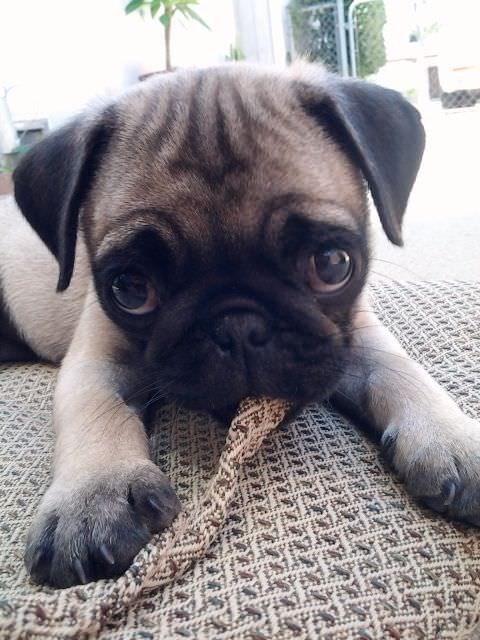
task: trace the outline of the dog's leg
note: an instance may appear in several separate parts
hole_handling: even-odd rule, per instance
[[[33,352],[28,346],[18,341],[7,338],[0,333],[0,363],[7,362],[30,362],[38,360],[37,356]]]
[[[61,587],[119,574],[127,568],[135,555],[154,533],[168,526],[179,510],[179,502],[165,475],[149,459],[147,441],[142,422],[134,411],[123,400],[120,394],[129,377],[125,366],[119,364],[124,338],[103,312],[93,292],[87,296],[80,321],[60,372],[55,396],[54,423],[57,437],[53,481],[44,498],[29,534],[26,555],[26,563],[34,579]]]
[[[21,339],[14,327],[5,304],[3,301],[1,291],[0,294],[0,363],[12,361],[34,361],[38,359],[34,353]]]
[[[413,495],[420,498],[437,511],[480,525],[480,423],[466,416],[447,393],[416,363],[411,360],[396,340],[368,307],[366,300],[362,300],[357,311],[350,364],[333,399],[340,407],[363,418],[381,434],[381,443],[387,455]]]

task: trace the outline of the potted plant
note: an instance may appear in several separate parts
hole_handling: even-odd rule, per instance
[[[245,56],[242,51],[240,47],[236,45],[230,44],[229,49],[229,53],[225,57],[225,62],[240,62],[245,60]]]
[[[171,57],[171,31],[172,21],[175,15],[181,14],[185,18],[194,20],[198,22],[208,29],[209,27],[192,7],[199,4],[198,0],[130,0],[125,7],[125,12],[127,15],[136,11],[144,15],[145,10],[148,10],[153,20],[157,17],[164,29],[165,71],[173,71]]]

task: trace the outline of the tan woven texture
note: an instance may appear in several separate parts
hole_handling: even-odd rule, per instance
[[[127,575],[118,580],[56,592],[34,586],[28,580],[22,561],[26,532],[48,481],[54,439],[49,426],[55,370],[40,365],[0,367],[0,637],[140,639],[190,639],[374,638],[480,638],[473,630],[480,610],[480,531],[444,520],[413,502],[391,473],[373,441],[328,407],[310,406],[294,423],[271,432],[258,452],[240,465],[282,414],[280,405],[247,406],[241,420],[229,431],[206,418],[169,407],[160,416],[151,442],[153,459],[169,474],[192,519],[185,516],[160,540],[144,549]],[[391,284],[373,289],[376,310],[414,358],[422,363],[471,416],[480,415],[480,287],[467,283]],[[231,493],[233,497],[226,522],[220,526]],[[167,585],[141,594],[141,585],[153,587]],[[172,574],[187,569],[182,576],[169,583]],[[189,567],[188,557],[203,557]],[[218,528],[216,540],[205,550]]]

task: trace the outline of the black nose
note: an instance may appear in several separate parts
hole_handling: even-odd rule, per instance
[[[233,353],[239,353],[245,348],[258,348],[264,346],[270,341],[272,334],[271,328],[267,320],[261,314],[250,312],[229,312],[216,317],[213,322],[211,328],[211,335],[214,342],[224,351],[229,351]]]

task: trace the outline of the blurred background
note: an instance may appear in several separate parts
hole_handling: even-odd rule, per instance
[[[374,221],[378,263],[374,264],[374,277],[406,279],[480,279],[480,215],[479,192],[480,170],[480,4],[479,0],[176,0],[21,0],[0,0],[0,194],[11,191],[11,172],[22,153],[38,139],[95,100],[111,97],[153,73],[179,67],[206,66],[241,60],[286,66],[298,55],[322,62],[331,70],[345,76],[364,78],[401,91],[421,112],[427,132],[427,153],[405,219],[405,250],[389,246]]]

